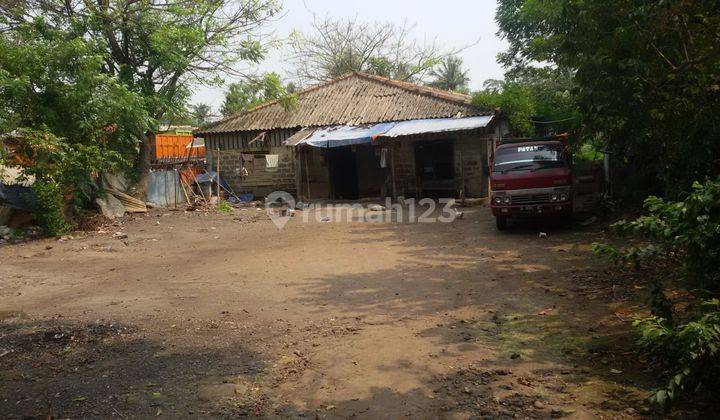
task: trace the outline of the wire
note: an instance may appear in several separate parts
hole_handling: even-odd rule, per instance
[[[541,124],[550,124],[555,123],[568,121],[577,119],[579,117],[570,117],[568,118],[559,120],[549,121],[540,121],[529,119],[529,121],[534,123]]]

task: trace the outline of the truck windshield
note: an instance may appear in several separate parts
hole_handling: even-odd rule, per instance
[[[493,169],[494,172],[502,172],[527,169],[531,170],[549,167],[555,167],[564,166],[565,163],[562,145],[558,144],[543,144],[541,145],[522,145],[500,148],[496,150]]]

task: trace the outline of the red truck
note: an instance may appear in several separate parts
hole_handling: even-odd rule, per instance
[[[573,197],[571,160],[567,145],[566,137],[554,137],[550,139],[516,142],[505,142],[498,145],[493,156],[490,180],[491,186],[491,210],[496,219],[497,228],[504,231],[507,227],[509,218],[541,217],[562,219],[567,224],[572,223]]]

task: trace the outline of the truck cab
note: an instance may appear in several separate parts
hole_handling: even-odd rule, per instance
[[[509,219],[533,217],[548,218],[562,218],[571,224],[573,204],[572,177],[571,160],[566,143],[559,140],[542,140],[540,141],[504,143],[497,146],[492,161],[490,181],[491,187],[490,204],[492,212],[496,219],[497,229],[502,230],[507,228]]]

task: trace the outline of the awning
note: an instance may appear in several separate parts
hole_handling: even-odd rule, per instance
[[[308,128],[301,130],[286,140],[285,145],[292,146],[307,145],[326,148],[362,144],[369,144],[381,137],[393,138],[403,136],[431,133],[438,133],[471,130],[486,127],[493,120],[493,115],[459,118],[424,119],[353,126],[344,125],[321,128]]]
[[[295,146],[301,143],[313,134],[316,130],[316,128],[304,128],[294,134],[288,138],[284,141],[284,145],[289,146]]]
[[[388,123],[384,123],[356,126],[336,126],[318,129],[298,144],[306,144],[311,146],[324,148],[363,144],[369,144],[375,139],[393,127],[395,123],[392,122]]]
[[[470,130],[486,127],[494,119],[492,115],[458,118],[423,119],[403,121],[397,123],[382,136],[392,138],[402,136],[430,133],[437,133]]]

